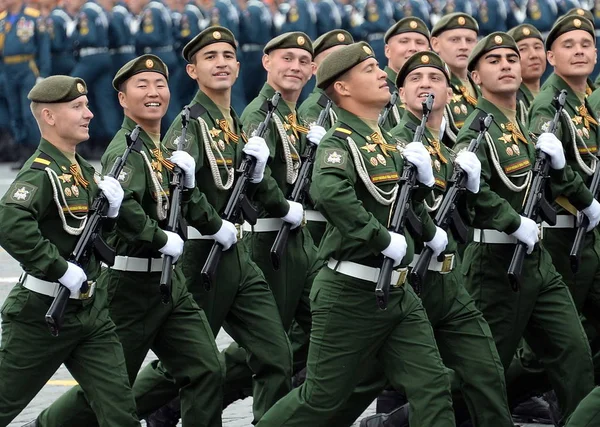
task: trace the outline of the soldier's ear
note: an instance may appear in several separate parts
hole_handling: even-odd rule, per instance
[[[449,104],[451,101],[453,94],[452,88],[451,87],[447,87],[447,95],[445,104]]]
[[[595,65],[597,62],[597,48],[595,48],[594,63]]]
[[[439,38],[437,37],[432,37],[430,41],[431,47],[431,49],[435,52],[439,54]]]
[[[241,68],[241,64],[238,60],[238,62],[236,62],[237,67],[236,72],[236,78],[240,77],[239,76],[240,68]]]
[[[186,67],[186,71],[189,77],[194,80],[197,80],[198,76],[197,75],[195,64],[187,64]]]
[[[389,60],[391,55],[390,53],[390,49],[389,44],[386,43],[384,47],[384,53],[387,59]]]
[[[399,90],[399,96],[402,103],[402,104],[406,104],[405,93],[404,87],[400,87]]]
[[[118,94],[118,99],[120,104],[122,108],[126,109],[128,108],[127,105],[126,93],[121,91],[119,91]]]
[[[47,124],[53,127],[56,123],[56,118],[54,113],[51,108],[45,107],[41,110],[40,114],[42,121]]]
[[[547,57],[548,63],[554,67],[556,63],[554,53],[550,50],[548,50],[547,53]]]
[[[477,69],[476,69],[472,71],[471,72],[471,77],[473,80],[477,85],[481,85],[481,79],[479,73]]]
[[[265,54],[264,54],[262,58],[262,63],[264,68],[268,73],[270,70],[270,59],[269,55]]]

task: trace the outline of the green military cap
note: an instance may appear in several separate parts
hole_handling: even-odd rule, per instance
[[[472,71],[475,67],[479,59],[486,53],[499,48],[506,48],[514,50],[520,57],[519,50],[514,39],[508,34],[504,32],[494,32],[479,41],[474,48],[468,59],[468,70]]]
[[[295,48],[304,49],[312,55],[314,54],[312,42],[306,34],[302,32],[288,32],[278,36],[269,41],[264,48],[263,53],[268,54],[274,50],[278,49]]]
[[[354,41],[352,35],[348,32],[344,30],[333,30],[324,34],[317,38],[313,44],[314,53],[314,57],[315,57],[326,50],[335,46],[342,45],[349,45],[355,42]]]
[[[524,39],[531,38],[536,38],[544,42],[543,37],[537,28],[530,24],[521,24],[511,29],[507,32],[517,43]]]
[[[459,12],[455,12],[443,16],[436,24],[433,28],[431,32],[432,37],[438,36],[445,31],[455,29],[459,29],[464,28],[472,30],[478,33],[479,31],[479,27],[477,21],[471,16],[465,13]]]
[[[569,15],[565,15],[556,22],[550,31],[546,39],[546,49],[551,50],[552,43],[560,36],[570,31],[581,30],[588,32],[592,37],[595,42],[595,33],[593,23],[584,17]]]
[[[127,80],[138,73],[147,72],[156,72],[165,76],[168,82],[169,73],[168,75],[168,68],[164,62],[157,56],[150,54],[144,54],[126,63],[116,74],[112,83],[115,90],[119,91],[122,84]]]
[[[87,87],[85,81],[80,78],[63,75],[55,75],[44,79],[33,87],[28,94],[28,99],[33,102],[44,103],[59,103],[68,102],[87,94]]]
[[[594,23],[594,16],[591,11],[586,9],[580,8],[572,8],[563,16],[576,16],[583,17],[589,20],[593,25]]]
[[[430,34],[429,30],[426,25],[421,19],[414,17],[405,17],[396,22],[392,27],[387,30],[384,37],[384,42],[387,43],[390,38],[396,35],[403,33],[413,32],[418,33],[424,35],[428,39],[430,38]]]
[[[374,54],[372,48],[365,42],[358,42],[344,47],[332,53],[322,62],[317,71],[317,87],[321,89],[325,89],[335,82],[336,79],[358,64],[370,58],[374,58]]]
[[[414,70],[424,67],[430,67],[438,69],[443,72],[448,82],[450,81],[449,71],[444,61],[434,52],[426,51],[428,52],[418,52],[412,55],[403,65],[398,72],[395,83],[397,87],[402,87],[407,76]]]
[[[194,55],[204,47],[214,43],[224,42],[230,44],[235,49],[237,49],[235,37],[229,29],[219,26],[210,26],[201,32],[185,45],[182,52],[182,55],[187,62],[191,63]]]

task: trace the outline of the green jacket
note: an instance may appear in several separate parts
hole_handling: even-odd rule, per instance
[[[399,96],[397,101],[392,109],[389,113],[385,121],[382,126],[382,130],[391,131],[391,129],[398,125],[404,113],[404,107]],[[398,90],[395,83],[397,75],[395,71],[388,66],[387,65],[384,69],[387,75],[387,82],[389,87],[390,93]]]
[[[475,109],[475,105],[471,104],[467,99],[465,95],[467,92],[461,80],[453,74],[451,74],[450,86],[452,89],[453,95],[450,102],[447,107],[448,117],[450,120],[451,127],[453,132],[456,133],[461,129],[465,121]],[[482,96],[478,86],[473,81],[469,74],[468,78],[476,92],[476,97],[479,98]]]
[[[587,98],[587,101],[592,109],[592,110],[598,117],[600,114],[600,88],[594,90],[591,95]]]
[[[300,122],[307,126],[316,122],[322,110],[325,108],[328,98],[322,90],[316,87],[313,91],[300,106],[298,109],[298,114]],[[337,108],[334,103],[332,106],[330,116],[325,125],[325,129],[331,128],[335,123],[337,116]]]
[[[532,93],[526,85],[522,83],[519,88],[517,95],[517,111],[519,118],[522,123],[529,123],[529,109],[534,99],[534,97]]]
[[[72,216],[85,217],[95,197],[98,193],[97,181],[100,177],[89,163],[77,154],[76,159],[83,177],[87,182],[87,187],[80,181],[76,181],[70,170],[71,163],[64,154],[48,141],[42,138],[36,151],[27,161],[0,202],[0,245],[14,258],[20,263],[25,272],[41,279],[55,282],[67,271],[67,260],[80,237],[66,232],[59,212],[63,213],[67,226],[79,228],[83,221]],[[86,272],[89,280],[95,279],[99,272],[99,263],[93,255]],[[114,221],[106,221],[103,228],[111,229]],[[46,169],[53,172],[51,179]],[[60,206],[60,212],[57,205],[56,198]]]
[[[352,152],[348,136],[355,142],[358,157],[365,168],[369,181],[382,191],[389,192],[396,186],[404,166],[403,158],[398,151],[398,142],[385,132],[386,145],[383,151],[382,146],[372,142],[373,130],[359,118],[346,110],[340,109],[337,127],[329,130],[319,145],[316,157],[311,190],[311,194],[329,223],[319,249],[319,257],[324,260],[332,257],[338,260],[345,260],[375,267],[381,266],[382,258],[381,252],[390,244],[390,237],[387,227],[393,205],[384,205],[376,200],[359,175],[356,160]],[[422,201],[429,189],[412,198],[415,211],[423,221],[423,237],[425,241],[431,240],[435,233],[435,227],[428,215],[423,214],[424,210]],[[407,253],[401,263],[404,267],[413,259],[414,249],[413,237],[407,232],[405,235],[408,246]]]

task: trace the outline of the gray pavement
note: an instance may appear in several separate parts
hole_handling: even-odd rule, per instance
[[[63,365],[59,369],[27,407],[8,427],[17,427],[35,418],[40,411],[47,406],[74,384],[72,377]],[[0,307],[16,282],[20,273],[20,269],[18,263],[0,247]],[[252,419],[251,407],[252,399],[248,398],[230,405],[223,413],[223,425],[227,427],[235,427],[250,426]],[[16,175],[10,168],[9,164],[0,164],[0,195],[4,194]],[[224,349],[232,340],[222,329],[217,338],[218,349]],[[364,413],[363,417],[372,414],[375,410],[374,402]],[[149,354],[146,358],[144,364],[145,365],[155,358],[153,354]],[[531,427],[542,426],[536,424],[526,424],[522,427]],[[358,427],[358,422],[353,425]],[[96,162],[95,167],[99,166]]]

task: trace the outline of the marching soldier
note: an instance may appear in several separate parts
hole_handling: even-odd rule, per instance
[[[474,229],[474,241],[467,247],[462,266],[466,287],[490,326],[503,366],[508,368],[520,339],[524,337],[545,366],[564,412],[569,415],[593,386],[592,364],[589,347],[572,299],[545,246],[538,244],[538,226],[534,220],[521,215],[521,210],[531,182],[536,148],[549,155],[551,171],[550,175],[554,191],[563,194],[580,209],[590,206],[586,211],[593,226],[598,223],[600,211],[595,211],[591,195],[582,182],[566,164],[561,143],[552,133],[542,133],[534,145],[524,124],[519,121],[516,110],[521,71],[518,47],[512,38],[505,33],[498,32],[490,35],[480,41],[471,54],[468,66],[474,81],[480,85],[483,96],[479,98],[476,113],[471,115],[458,135],[457,148],[467,145],[479,130],[479,117],[488,113],[494,114],[494,120],[477,154],[482,164],[482,181],[479,194],[467,193],[467,210],[477,214],[470,217]],[[506,272],[518,242],[525,244],[527,248],[520,281],[523,285],[516,291],[511,290]]]
[[[384,40],[386,31],[394,24],[392,3],[388,0],[366,0],[366,4],[363,13],[363,21],[360,25],[359,30],[360,35],[359,39],[366,40],[372,47],[379,63],[383,64],[386,58],[385,53],[385,44]]]
[[[170,158],[160,139],[160,126],[169,101],[168,68],[156,55],[143,55],[126,64],[115,76],[113,83],[125,115],[122,127],[108,147],[102,159],[103,168],[108,170],[126,146],[126,134],[140,124],[140,136],[143,146],[140,152],[130,155],[119,179],[126,193],[118,223],[118,232],[111,235],[109,242],[117,252],[114,265],[104,270],[99,279],[101,285],[108,287],[110,296],[110,314],[117,327],[117,333],[123,346],[128,377],[132,385],[147,353],[152,348],[174,379],[180,393],[183,424],[198,426],[221,426],[223,368],[219,360],[217,348],[204,312],[200,309],[187,289],[178,269],[173,272],[171,292],[167,302],[163,304],[159,286],[164,255],[172,256],[175,263],[183,251],[183,241],[176,232],[164,231],[170,208],[169,191],[172,170],[175,164],[183,171],[183,210],[189,223],[206,235],[228,235],[222,221],[195,184],[195,163],[192,157],[184,151],[175,151]],[[38,421],[41,426],[95,426],[95,416],[89,405],[95,403],[78,387],[73,387],[42,412]],[[223,241],[228,248],[235,240],[235,233]],[[138,405],[138,416],[145,417],[148,409]]]
[[[178,38],[183,46],[190,42],[195,36],[205,29],[209,22],[202,7],[200,1],[189,1],[184,7],[181,15],[181,19],[178,31]],[[188,103],[192,94],[196,93],[197,87],[196,82],[183,76],[178,86],[180,92],[179,97],[184,104]],[[185,68],[185,60],[183,60],[183,68]]]
[[[107,287],[94,282],[100,271],[100,261],[93,255],[85,271],[79,266],[68,260],[87,222],[89,208],[100,190],[109,202],[108,216],[103,225],[103,234],[111,229],[117,219],[124,192],[115,178],[101,177],[76,151],[77,145],[89,138],[89,123],[94,116],[88,108],[87,89],[82,79],[65,76],[52,76],[35,85],[28,95],[33,113],[42,135],[38,148],[19,173],[0,203],[0,241],[4,249],[20,263],[24,270],[18,284],[13,288],[2,306],[2,339],[0,349],[0,425],[6,426],[21,412],[63,363],[93,402],[99,426],[140,426],[135,411],[135,403],[126,374],[123,350],[108,312]],[[44,321],[44,316],[61,286],[67,287],[70,293],[60,333],[57,337],[51,335]],[[82,293],[80,287],[89,280],[89,292]],[[37,426],[34,420],[29,426]]]
[[[72,17],[66,7],[56,6],[51,12],[47,20],[47,31],[50,38],[51,50],[51,71],[50,75],[69,75],[75,66],[75,60],[72,41],[67,34],[67,28],[74,25]]]
[[[430,11],[431,7],[426,0],[407,0],[402,2],[394,2],[394,18],[397,22],[403,18],[415,17],[419,19],[426,23],[429,28],[431,26],[430,17]]]
[[[592,24],[596,33],[596,26],[594,16],[591,11],[577,7],[579,8],[574,8],[568,11],[565,15],[571,15],[588,19]],[[595,81],[592,79],[597,75],[598,58],[598,54],[596,58],[596,63],[594,69],[590,75],[587,80],[587,84],[586,93],[589,97],[596,87]],[[598,37],[595,37],[596,45],[598,42]]]
[[[405,282],[406,265],[412,260],[413,242],[410,234],[403,235],[389,232],[386,228],[396,193],[395,189],[404,161],[389,135],[377,126],[377,116],[390,97],[385,74],[378,66],[372,50],[366,43],[360,42],[340,49],[328,56],[317,71],[318,84],[339,107],[338,127],[330,129],[318,150],[311,192],[330,224],[320,247],[321,256],[328,261],[315,280],[311,294],[312,325],[306,382],[278,402],[256,426],[348,425],[328,421],[345,404],[361,377],[363,363],[378,360],[390,382],[397,388],[404,389],[413,405],[412,419],[418,426],[454,426],[448,378],[440,359],[429,323],[418,298]],[[393,274],[387,311],[380,311],[375,304],[374,291],[378,268],[384,256],[392,258],[397,268]],[[429,155],[418,141],[404,147],[404,157],[415,166],[420,185],[431,186],[434,181]],[[423,232],[430,239],[437,233],[432,222]],[[415,374],[412,378],[404,372]]]
[[[111,56],[115,73],[126,63],[135,58],[135,45],[132,44],[133,36],[131,32],[131,26],[134,18],[132,14],[129,10],[126,3],[118,1],[113,5],[111,13],[111,37],[113,42],[111,48]]]

